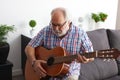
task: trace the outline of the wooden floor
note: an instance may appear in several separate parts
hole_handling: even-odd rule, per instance
[[[20,75],[18,76],[14,76],[13,75],[12,80],[25,80],[23,76],[24,75]]]

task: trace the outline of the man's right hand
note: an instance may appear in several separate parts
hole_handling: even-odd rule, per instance
[[[47,73],[43,68],[41,65],[42,63],[46,63],[46,61],[42,60],[35,60],[33,67],[34,71],[39,75],[40,75],[41,78],[46,76],[47,74],[45,73]]]

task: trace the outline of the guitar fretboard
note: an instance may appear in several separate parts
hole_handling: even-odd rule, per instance
[[[75,55],[65,56],[58,57],[54,57],[54,63],[53,64],[63,63],[64,61],[64,63],[73,61],[73,60],[77,59],[78,55],[76,53]],[[79,54],[86,57],[87,58],[91,58],[96,57],[93,53],[94,52],[89,53],[85,53]]]

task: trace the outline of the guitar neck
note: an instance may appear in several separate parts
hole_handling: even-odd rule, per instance
[[[84,56],[87,58],[103,58],[110,59],[112,59],[110,58],[115,59],[119,56],[120,56],[120,51],[117,50],[119,49],[108,49],[104,50],[101,50],[93,52],[83,53],[79,55]],[[62,56],[54,57],[50,57],[47,61],[47,65],[50,65],[62,63],[67,63],[73,61],[78,58],[78,54],[74,54],[76,55]]]
[[[50,62],[48,64],[50,65],[62,63],[67,63],[73,61],[78,58],[78,55],[76,54],[74,55],[65,56],[57,57],[53,57],[49,58],[48,62]],[[79,55],[84,56],[87,58],[90,58],[97,57],[97,52],[95,56],[95,54],[92,53],[94,52],[91,52],[87,53],[83,53]]]

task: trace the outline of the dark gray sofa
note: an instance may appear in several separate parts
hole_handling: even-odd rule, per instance
[[[81,77],[80,75],[79,80],[120,80],[120,60],[118,59],[113,61],[113,60],[108,61],[104,61],[103,59],[96,58],[94,61],[86,64],[82,64],[81,67]],[[95,50],[100,50],[112,48],[116,48],[120,50],[120,30],[116,30],[104,29],[97,29],[99,30],[89,31],[87,33],[88,35],[93,44],[94,51]]]

